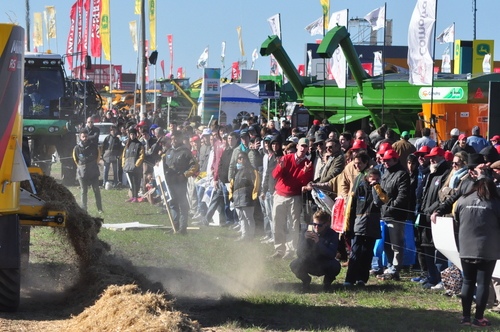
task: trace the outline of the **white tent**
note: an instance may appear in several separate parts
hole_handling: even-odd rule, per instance
[[[244,117],[253,113],[256,115],[260,114],[262,99],[258,97],[259,91],[259,84],[254,84],[232,83],[222,84],[221,93],[222,91],[221,106],[221,118],[219,119],[219,123],[224,124],[231,124],[233,119]]]

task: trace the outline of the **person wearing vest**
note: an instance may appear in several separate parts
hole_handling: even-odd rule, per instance
[[[122,165],[123,169],[127,176],[128,181],[131,189],[131,197],[125,201],[128,202],[139,202],[138,198],[138,194],[141,180],[142,176],[142,165],[144,158],[144,148],[142,144],[137,137],[137,130],[132,127],[129,131],[129,137],[123,151],[122,158]]]
[[[80,133],[80,140],[73,150],[73,158],[77,166],[77,175],[82,192],[81,203],[83,209],[87,212],[87,199],[88,187],[91,185],[95,195],[97,209],[99,213],[103,213],[101,197],[99,186],[99,169],[98,165],[99,159],[99,153],[97,145],[89,140],[88,130],[84,129]]]

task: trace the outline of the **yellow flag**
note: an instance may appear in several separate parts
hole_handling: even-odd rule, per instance
[[[241,55],[241,56],[245,56],[244,48],[242,38],[241,30],[241,26],[239,27],[237,27],[238,38],[239,40],[239,44]]]
[[[109,4],[109,0],[102,0],[102,5],[100,25],[101,41],[104,54],[106,60],[110,61],[111,57],[111,48],[110,29],[110,25]]]
[[[39,47],[43,46],[43,30],[42,13],[34,13],[34,28],[33,37],[34,45],[35,47]]]
[[[150,50],[152,51],[156,50],[156,0],[149,0],[149,12],[150,32]]]
[[[329,11],[330,3],[329,5],[330,0],[320,0],[320,3],[322,7],[323,11],[324,23],[324,27],[328,27],[329,22]]]
[[[46,6],[47,26],[47,37],[50,38],[56,38],[56,11],[54,6]]]
[[[135,3],[134,14],[140,15],[141,13],[141,0],[135,0]]]

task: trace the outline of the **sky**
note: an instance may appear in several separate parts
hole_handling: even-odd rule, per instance
[[[249,69],[252,61],[252,53],[254,49],[260,50],[260,46],[271,32],[267,19],[276,14],[280,13],[283,45],[296,67],[300,64],[304,64],[306,56],[306,43],[313,43],[322,36],[312,36],[303,28],[323,15],[320,0],[210,0],[185,0],[179,1],[157,0],[157,49],[159,53],[157,65],[157,77],[163,77],[159,64],[161,60],[165,60],[165,70],[168,77],[170,65],[167,35],[173,34],[174,59],[173,64],[175,76],[178,67],[182,67],[192,82],[202,76],[202,70],[196,67],[197,60],[208,45],[209,49],[209,67],[221,68],[221,44],[225,40],[226,46],[224,77],[230,77],[231,62],[247,60]],[[140,16],[134,14],[134,0],[110,0],[111,51],[113,64],[121,66],[124,73],[136,72],[137,61],[129,31],[129,22],[135,20],[139,26]],[[436,0],[438,4],[437,21],[436,25],[438,34],[455,21],[456,39],[473,40],[473,0]],[[55,6],[57,12],[56,16],[57,38],[50,41],[50,48],[53,53],[65,53],[70,23],[69,18],[70,9],[74,1],[70,0],[30,0],[31,31],[33,31],[33,13],[43,12],[46,6]],[[500,0],[478,0],[476,16],[476,39],[496,40],[494,60],[500,59],[500,31],[497,27],[498,15],[500,11]],[[387,19],[393,19],[393,46],[407,46],[408,25],[417,0],[387,0]],[[345,9],[349,9],[349,18],[361,18],[374,9],[384,5],[383,1],[363,0],[330,0],[330,13]],[[3,0],[0,13],[0,23],[15,23],[26,27],[26,14],[25,1]],[[260,75],[269,75],[270,67],[270,59],[259,55],[255,65]],[[242,56],[239,48],[237,30],[241,26],[245,56]],[[436,58],[440,59],[446,45],[436,44]],[[104,57],[96,63],[110,64]],[[43,50],[50,49],[45,39]],[[382,30],[379,30],[379,42],[383,38]],[[155,68],[150,68],[150,78]]]

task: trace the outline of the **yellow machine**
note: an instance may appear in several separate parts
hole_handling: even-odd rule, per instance
[[[65,226],[66,216],[65,212],[44,210],[44,201],[27,191],[20,188],[20,181],[31,180],[30,174],[22,155],[21,147],[23,128],[22,118],[23,96],[24,61],[24,28],[11,24],[0,24],[0,120],[0,173],[0,311],[15,311],[19,304],[20,293],[21,241],[21,225]]]

